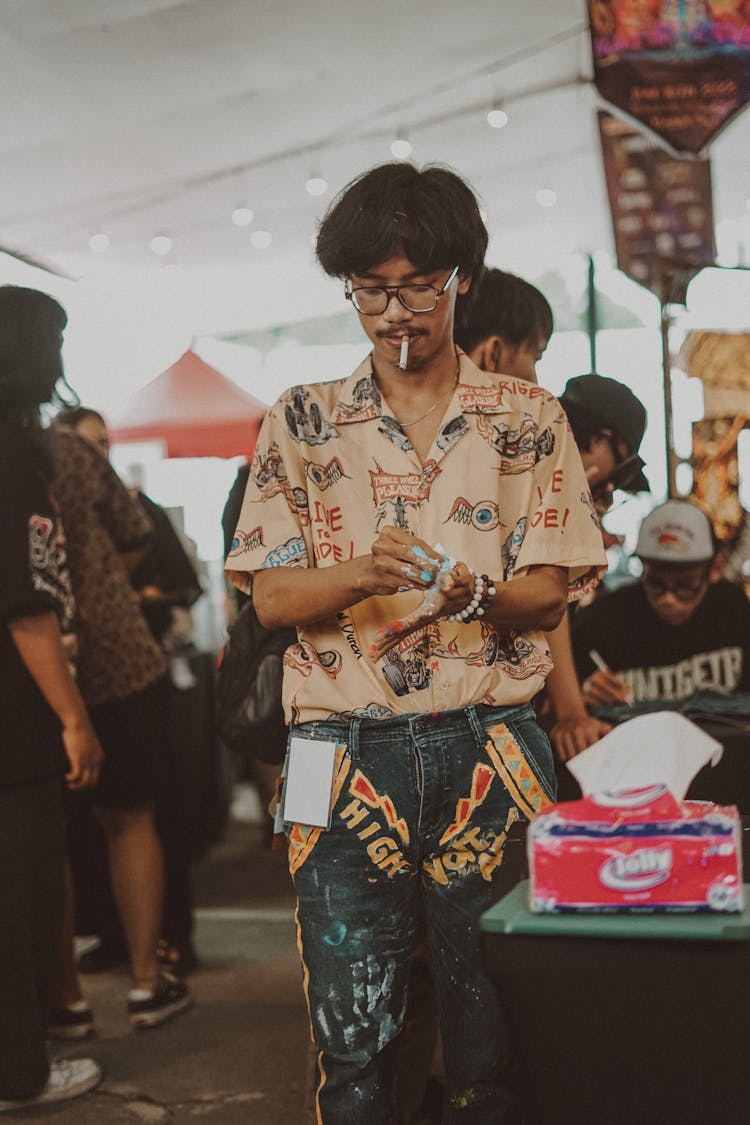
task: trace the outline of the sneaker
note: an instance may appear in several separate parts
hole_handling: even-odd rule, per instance
[[[144,998],[140,993],[136,998],[131,990],[128,1000],[128,1011],[131,1024],[136,1029],[146,1029],[157,1026],[191,1007],[194,1001],[192,994],[185,982],[178,979],[169,972],[162,970],[156,989]]]
[[[95,1030],[92,1010],[83,1002],[80,1006],[76,1005],[55,1009],[50,1012],[47,1027],[48,1036],[52,1038],[70,1040],[81,1039],[94,1034]]]
[[[95,1088],[102,1079],[102,1069],[96,1061],[90,1058],[62,1059],[51,1062],[49,1077],[45,1086],[39,1094],[31,1098],[0,1101],[0,1112],[10,1112],[49,1103],[75,1098]]]

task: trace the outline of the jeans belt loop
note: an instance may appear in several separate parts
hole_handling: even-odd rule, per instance
[[[350,761],[355,764],[359,759],[359,732],[361,721],[359,717],[352,717],[349,724],[348,741],[348,749]]]

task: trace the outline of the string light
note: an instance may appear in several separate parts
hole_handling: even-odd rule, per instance
[[[164,234],[157,234],[152,239],[150,243],[150,248],[153,253],[158,256],[165,256],[169,254],[172,248],[173,243],[171,238]]]
[[[88,243],[89,249],[94,253],[100,254],[105,252],[109,249],[110,243],[109,237],[105,232],[100,232],[90,236]]]
[[[316,197],[322,195],[328,190],[328,183],[321,175],[311,175],[306,182],[305,188],[309,195]]]
[[[245,205],[238,205],[233,211],[231,217],[233,223],[239,227],[246,227],[250,225],[254,218],[254,213],[252,209]]]
[[[549,188],[541,188],[536,193],[536,200],[539,206],[545,208],[549,208],[555,206],[557,202],[557,195],[555,191]]]
[[[500,129],[505,127],[509,121],[509,117],[506,111],[499,107],[494,107],[486,114],[486,119],[491,128]]]
[[[409,158],[413,151],[413,146],[409,140],[402,134],[398,134],[389,147],[393,156],[401,161]]]
[[[250,241],[253,247],[260,250],[265,249],[272,243],[272,236],[269,231],[258,229],[260,230],[253,231],[250,236]]]

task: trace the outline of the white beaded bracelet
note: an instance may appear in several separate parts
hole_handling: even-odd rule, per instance
[[[496,593],[496,588],[487,575],[479,575],[469,568],[474,580],[474,592],[471,600],[467,606],[462,610],[447,616],[447,620],[453,622],[465,622],[482,617],[485,613],[485,609]]]

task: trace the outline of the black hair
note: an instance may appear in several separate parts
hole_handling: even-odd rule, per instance
[[[332,202],[319,228],[316,245],[316,256],[325,272],[332,277],[362,274],[402,252],[420,273],[459,266],[461,277],[471,275],[476,283],[481,275],[488,237],[475,194],[464,180],[448,168],[434,165],[419,169],[411,163],[393,162],[375,167],[349,183]]]
[[[49,295],[35,289],[6,285],[0,287],[0,415],[24,426],[35,428],[40,425],[40,406],[46,403],[69,404],[78,400],[65,380],[61,355],[62,333],[67,323],[67,315],[61,305]],[[70,397],[61,395],[59,385],[66,388]]]
[[[616,436],[621,437],[615,427],[608,423],[603,421],[601,417],[593,414],[580,404],[566,400],[562,405],[571,428],[576,445],[580,452],[589,452],[593,441],[604,429],[611,430]]]
[[[553,314],[548,301],[541,291],[527,281],[513,274],[494,268],[487,268],[478,283],[474,285],[472,302],[464,304],[457,310],[454,331],[455,343],[468,352],[493,335],[500,336],[506,343],[517,348],[525,344],[532,344],[535,348],[540,340],[548,341],[553,332]]]
[[[90,418],[98,420],[106,429],[106,423],[104,417],[95,409],[79,405],[65,407],[58,412],[53,419],[51,425],[55,428],[62,428],[75,430],[80,423]]]

